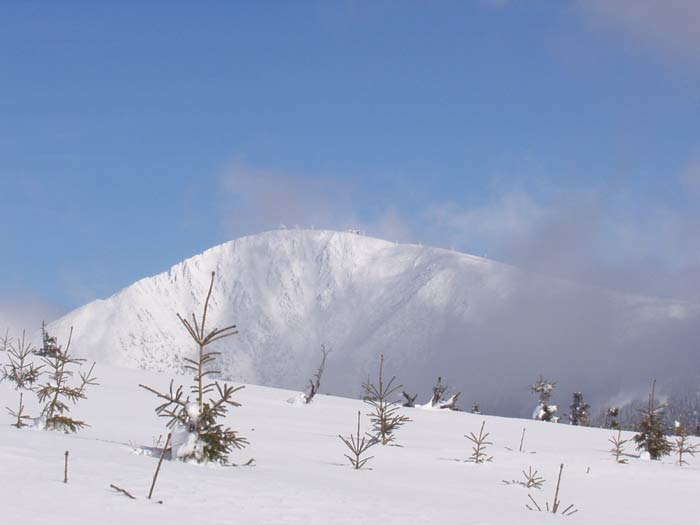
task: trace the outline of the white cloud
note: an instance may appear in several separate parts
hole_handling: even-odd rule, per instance
[[[632,189],[612,191],[608,187],[574,188],[555,180],[518,188],[511,187],[473,207],[457,201],[429,202],[417,209],[401,209],[398,202],[388,202],[369,211],[360,209],[353,195],[353,188],[324,178],[302,177],[254,167],[239,161],[233,164],[223,176],[226,200],[224,219],[232,237],[253,233],[281,226],[342,230],[352,228],[392,241],[421,243],[455,249],[513,264],[529,271],[638,294],[700,300],[700,248],[695,241],[700,232],[700,213],[663,204],[648,196],[634,194]],[[680,178],[683,184],[700,184],[700,166],[694,161]]]
[[[532,229],[535,223],[540,220],[545,212],[530,196],[523,192],[511,191],[484,205],[471,208],[464,208],[453,202],[432,205],[427,209],[426,217],[435,222],[438,227],[443,228],[457,232],[463,242],[474,242],[481,245],[485,243],[492,246],[505,243],[524,234]]]

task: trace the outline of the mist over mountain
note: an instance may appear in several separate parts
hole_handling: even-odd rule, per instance
[[[438,375],[462,393],[461,406],[479,403],[483,412],[528,416],[536,401],[527,388],[540,373],[559,382],[553,397],[565,413],[573,391],[582,391],[595,412],[607,403],[620,403],[643,394],[653,376],[664,391],[696,389],[699,368],[700,308],[693,303],[635,297],[529,273],[490,260],[443,249],[384,241],[355,233],[313,230],[277,230],[233,240],[179,263],[166,272],[139,281],[107,299],[94,301],[49,324],[49,331],[64,341],[74,326],[72,347],[77,354],[110,365],[182,373],[184,358],[194,356],[194,345],[175,315],[201,311],[212,270],[217,272],[207,326],[237,324],[240,334],[215,344],[222,355],[222,376],[229,380],[303,390],[319,360],[321,344],[331,349],[321,392],[358,397],[362,381],[375,372],[380,353],[385,355],[387,372],[425,401]]]

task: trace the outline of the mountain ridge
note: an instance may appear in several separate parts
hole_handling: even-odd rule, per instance
[[[528,411],[527,385],[539,372],[552,375],[574,390],[596,390],[600,400],[622,396],[644,384],[648,370],[664,363],[632,366],[635,345],[652,343],[681,322],[684,328],[699,316],[693,304],[631,297],[527,273],[513,266],[445,249],[389,242],[356,233],[327,230],[274,230],[226,242],[185,260],[152,277],[143,278],[106,299],[94,301],[49,324],[48,330],[64,339],[71,325],[75,328],[73,346],[78,355],[117,366],[181,373],[184,358],[191,356],[195,348],[174,314],[200,312],[212,270],[217,274],[211,303],[210,326],[237,323],[240,333],[217,347],[222,353],[222,376],[229,380],[288,388],[304,388],[317,362],[321,343],[332,349],[322,391],[351,396],[360,395],[359,385],[374,368],[381,353],[385,354],[389,373],[396,373],[407,388],[426,398],[438,374],[449,379],[463,394],[464,403],[476,402],[495,411],[523,414]],[[635,380],[617,386],[619,371],[588,379],[583,372],[592,370],[590,359],[582,359],[581,352],[590,352],[580,340],[584,336],[602,349],[592,361],[604,359],[618,367],[633,368]],[[500,390],[488,376],[493,368],[499,368]],[[578,364],[581,370],[566,370],[570,364]]]

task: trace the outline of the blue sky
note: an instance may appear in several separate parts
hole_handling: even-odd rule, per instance
[[[692,0],[464,1],[428,2],[68,2],[7,2],[0,6],[0,181],[3,192],[0,228],[0,314],[25,303],[27,310],[47,317],[113,292],[220,242],[280,225],[337,228],[357,227],[379,237],[450,247],[502,260],[530,269],[627,291],[695,299],[700,297],[700,250],[695,246],[700,228],[700,35],[700,4]]]

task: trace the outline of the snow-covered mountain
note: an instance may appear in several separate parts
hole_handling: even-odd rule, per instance
[[[483,410],[525,415],[534,403],[527,388],[540,372],[559,381],[560,404],[567,405],[571,391],[583,390],[591,400],[601,402],[637,391],[652,377],[690,385],[700,364],[691,342],[698,339],[698,307],[684,303],[634,298],[525,273],[504,264],[443,249],[388,242],[353,233],[309,230],[277,230],[228,242],[178,264],[166,272],[139,281],[107,299],[94,301],[50,324],[48,330],[64,341],[73,325],[73,349],[80,355],[107,364],[160,371],[182,372],[183,358],[194,354],[194,345],[175,315],[200,312],[212,270],[217,272],[208,326],[236,323],[240,334],[216,344],[223,355],[223,377],[236,381],[295,389],[304,388],[319,358],[321,343],[332,349],[321,391],[342,395],[359,396],[361,383],[384,353],[388,372],[396,375],[407,391],[426,397],[439,374],[462,393],[463,406],[478,402]]]

